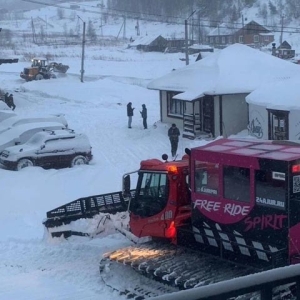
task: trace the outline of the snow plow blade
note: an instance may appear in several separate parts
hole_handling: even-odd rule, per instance
[[[99,222],[105,223],[105,220],[110,218],[107,215],[115,214],[128,211],[127,210],[129,198],[124,198],[121,192],[114,192],[116,193],[111,193],[92,196],[80,198],[76,200],[61,206],[57,208],[47,212],[47,219],[43,223],[46,228],[50,231],[54,228],[64,228],[64,225],[70,224],[72,222],[81,219],[85,219],[92,218],[97,215],[102,215],[102,216]],[[73,235],[82,236],[89,236],[89,234],[82,232],[71,230],[59,230],[51,233],[52,237],[59,237],[63,235],[66,239],[67,238]],[[133,189],[130,194],[133,196],[135,192]]]
[[[52,67],[54,72],[62,73],[66,73],[69,68],[69,66],[67,65],[65,65],[61,63],[52,62],[54,63],[50,63],[51,67]]]

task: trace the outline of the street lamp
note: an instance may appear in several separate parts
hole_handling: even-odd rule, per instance
[[[189,60],[188,43],[189,42],[188,35],[188,19],[192,17],[197,10],[194,10],[186,20],[185,18],[185,57],[186,65],[189,65]]]
[[[84,64],[85,48],[85,27],[86,23],[77,15],[77,16],[83,23],[83,29],[82,46],[82,50],[81,67],[81,82],[83,82],[84,70]]]

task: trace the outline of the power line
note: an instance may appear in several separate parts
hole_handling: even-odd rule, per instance
[[[139,20],[166,23],[176,25],[183,25],[183,23],[186,18],[182,17],[166,16],[159,14],[142,13],[143,15],[152,16],[163,18],[172,19],[182,20],[182,22],[169,20],[167,21],[141,17],[139,12],[135,12],[126,10],[114,9],[110,8],[110,9],[106,8],[104,12],[101,12],[83,9],[76,9],[55,4],[51,4],[40,1],[32,0],[21,0],[25,2],[28,2],[65,9],[76,11],[87,12],[97,14],[105,14],[111,16],[123,17],[124,13],[128,14],[132,14],[136,15],[131,17],[134,19],[139,18]],[[201,27],[213,29],[217,28],[221,29],[225,29],[234,30],[242,29],[242,22],[220,22],[220,20],[215,20],[201,19]],[[264,27],[275,33],[277,32],[290,33],[300,33],[300,27],[295,27],[285,26],[280,29],[278,29],[276,25],[261,25]],[[199,25],[197,23],[198,19],[194,19],[190,18],[188,24],[191,27],[198,27]],[[251,28],[252,32],[253,31],[261,32],[261,30],[255,28]],[[117,11],[123,14],[112,13],[107,11]],[[205,24],[205,22],[211,23],[215,23],[215,26],[209,24]],[[80,6],[93,7],[88,5],[82,5]]]

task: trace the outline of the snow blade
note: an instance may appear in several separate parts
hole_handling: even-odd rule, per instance
[[[115,233],[116,229],[115,228],[116,226],[120,227],[125,226],[124,223],[128,222],[128,215],[127,211],[114,214],[106,214],[100,213],[96,215],[92,218],[82,218],[78,220],[56,227],[47,228],[46,233],[46,237],[50,235],[51,238],[58,237],[62,237],[66,239],[72,236],[77,236],[93,238],[106,236]]]
[[[73,201],[57,208],[47,212],[47,219],[43,223],[46,228],[50,228],[57,227],[68,224],[74,221],[84,218],[92,218],[96,215],[101,213],[108,214],[115,214],[119,212],[126,212],[128,204],[128,199],[123,198],[122,191],[119,192],[111,193],[92,196],[80,198]],[[135,192],[136,191],[132,190],[130,195],[133,197]]]
[[[132,242],[136,244],[140,244],[148,242],[152,240],[152,238],[150,236],[139,238],[133,234],[126,228],[125,228],[122,223],[121,226],[116,225],[115,228],[117,231],[123,235]]]

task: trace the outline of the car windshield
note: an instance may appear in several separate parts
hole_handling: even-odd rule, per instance
[[[40,134],[36,134],[30,138],[27,142],[26,144],[32,144],[30,145],[36,144],[34,145],[39,144],[40,144],[44,142],[44,136]]]

